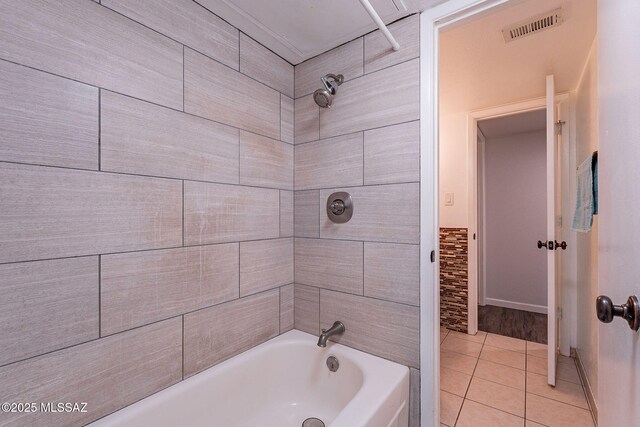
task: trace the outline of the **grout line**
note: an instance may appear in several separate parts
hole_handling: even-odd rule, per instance
[[[182,217],[182,245],[184,248],[185,244],[185,180],[182,180],[182,213],[181,211]]]
[[[345,133],[329,136],[308,141],[301,142],[294,144],[297,146],[301,146],[307,144],[322,142],[332,139],[337,138],[344,137],[359,133],[363,133],[372,131],[377,130],[384,129],[396,126],[404,125],[417,122],[419,123],[421,121],[418,119],[411,120],[405,121],[384,125],[361,130],[356,130]]]
[[[184,340],[185,336],[184,331],[185,330],[184,326],[185,322],[185,318],[184,314],[181,316],[182,320],[182,352],[181,356],[182,360],[182,380],[184,380],[184,376],[185,370],[184,368],[185,364],[185,347]]]
[[[101,108],[102,110],[101,101],[101,88],[98,88],[98,171],[102,170],[101,169],[101,135],[102,131],[101,126],[102,128],[101,117]]]
[[[183,106],[182,110],[184,113],[185,109],[185,46],[183,43],[182,48],[182,55],[183,65],[182,69],[183,75],[183,83],[182,87],[183,95]]]
[[[98,337],[100,338],[102,335],[102,320],[101,316],[102,312],[102,307],[101,294],[102,296],[101,287],[102,276],[101,267],[101,255],[98,255],[97,259],[98,263]]]

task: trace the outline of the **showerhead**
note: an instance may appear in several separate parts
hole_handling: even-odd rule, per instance
[[[337,87],[342,84],[344,78],[342,74],[335,75],[333,74],[328,74],[321,78],[322,84],[323,82],[324,89],[319,89],[315,91],[313,96],[316,103],[318,105],[322,108],[328,108],[331,106],[333,97],[337,92]]]

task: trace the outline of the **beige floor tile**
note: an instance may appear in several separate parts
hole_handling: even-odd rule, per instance
[[[547,357],[547,353],[548,349],[546,344],[543,344],[531,342],[527,342],[527,354],[531,356],[539,357],[543,358]]]
[[[521,390],[525,391],[525,371],[485,360],[479,360],[474,373],[474,377],[480,378],[494,382]]]
[[[465,340],[478,343],[483,344],[487,335],[487,332],[478,331],[475,335],[471,335],[466,333],[455,331],[449,331],[449,335],[459,339]]]
[[[518,352],[525,353],[526,349],[526,341],[519,339],[493,334],[488,334],[484,344],[504,349]]]
[[[522,427],[524,424],[524,419],[516,416],[470,400],[465,400],[457,422],[456,427],[478,427],[482,426],[493,427]]]
[[[464,374],[464,373],[443,367],[440,367],[440,389],[462,397],[464,397],[471,380],[471,375]]]
[[[478,357],[482,349],[482,344],[472,342],[464,340],[459,339],[448,335],[442,343],[441,347],[443,350],[452,351],[471,356]]]
[[[528,355],[527,358],[527,364],[526,368],[527,372],[531,372],[536,373],[542,375],[547,375],[547,358],[541,358]]]
[[[464,399],[460,397],[445,391],[441,391],[440,396],[440,421],[445,425],[449,427],[454,427],[461,407]]]
[[[444,331],[441,330],[440,333],[440,341],[441,345],[442,343],[447,336],[449,332],[449,331],[446,330]]]
[[[474,377],[468,390],[466,398],[512,414],[517,416],[524,417],[525,405],[525,392],[506,386],[479,378]]]
[[[571,364],[559,363],[557,367],[557,377],[558,379],[566,381],[577,384],[581,384],[581,383],[577,367],[575,363]]]
[[[589,411],[577,407],[529,393],[526,394],[527,419],[551,427],[594,427],[593,420]]]
[[[526,420],[525,423],[525,427],[545,427],[544,425],[528,420]]]
[[[513,351],[490,346],[485,344],[480,355],[480,359],[487,360],[496,363],[504,365],[523,370],[525,369],[525,354],[523,353]]]
[[[557,379],[555,387],[547,385],[547,376],[529,372],[527,375],[527,382],[526,389],[528,393],[531,393],[586,409],[589,409],[583,389],[581,385]]]
[[[575,366],[575,361],[573,358],[565,356],[559,355],[557,359],[558,365],[563,364]]]
[[[472,375],[478,361],[477,357],[468,356],[463,354],[445,350],[441,350],[440,357],[440,366],[455,370],[470,375]]]

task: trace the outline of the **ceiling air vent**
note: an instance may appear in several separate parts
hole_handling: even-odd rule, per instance
[[[550,12],[542,14],[527,20],[510,26],[502,30],[503,35],[506,43],[555,27],[561,25],[563,21],[563,11],[561,7]]]

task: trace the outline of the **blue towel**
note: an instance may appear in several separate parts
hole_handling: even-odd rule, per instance
[[[577,192],[575,213],[571,230],[578,232],[587,232],[591,231],[593,222],[593,216],[595,207],[594,202],[594,176],[592,163],[594,159],[590,157],[586,160],[578,167],[577,180]]]

